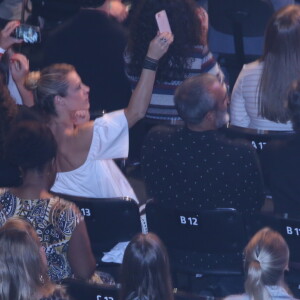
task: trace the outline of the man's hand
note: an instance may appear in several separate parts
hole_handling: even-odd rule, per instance
[[[17,43],[22,43],[23,40],[22,39],[18,39],[11,37],[12,32],[20,25],[20,22],[18,21],[10,21],[12,22],[8,22],[4,29],[0,31],[0,47],[6,50],[14,44]]]

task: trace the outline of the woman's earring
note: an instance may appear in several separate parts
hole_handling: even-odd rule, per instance
[[[43,275],[41,274],[39,278],[40,281],[43,285],[45,282]]]

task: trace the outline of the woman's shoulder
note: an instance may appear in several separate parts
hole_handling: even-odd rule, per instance
[[[90,152],[89,156],[98,155],[99,153],[103,153],[112,147],[118,147],[116,146],[124,144],[124,140],[120,137],[127,139],[129,129],[127,119],[125,115],[124,110],[119,110],[105,114],[101,117],[96,119],[94,123],[94,127],[93,140],[90,148]]]
[[[119,134],[120,129],[122,132],[124,129],[128,129],[128,125],[124,110],[118,110],[109,113],[105,113],[104,115],[100,117],[95,119],[94,123],[92,143],[91,142],[90,152],[92,151],[96,142],[96,148],[98,148],[99,140],[105,139],[107,143],[112,137],[114,140],[114,133]]]
[[[257,61],[254,61],[250,63],[244,65],[243,67],[243,71],[249,71],[262,70],[263,68],[263,62],[259,60],[255,60]]]
[[[17,204],[20,200],[20,199],[13,194],[12,194],[8,188],[0,188],[0,200],[2,207],[0,210],[1,211],[7,211],[5,210],[9,208],[9,211],[12,207],[16,208]]]
[[[103,116],[96,119],[95,118],[94,125],[94,131],[97,130],[98,127],[100,127],[111,124],[117,124],[122,120],[126,120],[124,110],[118,110],[108,113],[104,114]]]
[[[8,192],[8,189],[6,188],[0,188],[0,197],[4,196],[4,194]]]
[[[257,82],[259,79],[262,73],[263,67],[263,62],[257,60],[255,61],[244,65],[239,75],[238,80],[240,82],[247,82],[247,84],[253,85],[253,83],[256,87]],[[250,83],[248,80],[246,79],[250,79]]]
[[[67,211],[71,213],[76,215],[78,214],[82,215],[81,214],[76,204],[68,200],[56,196],[50,199],[52,210],[56,210],[60,212],[64,212]]]

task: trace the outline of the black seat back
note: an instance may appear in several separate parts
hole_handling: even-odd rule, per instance
[[[242,32],[242,36],[249,37],[262,36],[268,21],[274,11],[271,5],[261,0],[209,0],[208,5],[208,11],[211,25],[217,30],[224,33],[234,35],[234,29],[235,23],[239,23],[241,27]]]
[[[165,208],[154,201],[151,201],[146,204],[146,214],[148,227],[149,231],[156,233],[162,240],[166,246],[169,253],[171,268],[175,277],[177,273],[196,274],[200,273],[204,274],[225,275],[223,274],[241,275],[243,271],[242,262],[242,252],[246,242],[246,234],[242,215],[235,210],[229,208],[211,210],[195,211],[187,211]]]
[[[61,283],[65,286],[68,293],[74,300],[119,300],[119,287],[115,285],[109,285],[91,284],[81,280],[68,278]]]
[[[242,216],[236,210],[228,208],[212,210],[194,211],[188,211],[172,209],[168,209],[161,206],[153,201],[149,201],[146,206],[146,211],[148,230],[157,233],[167,246],[167,247],[172,248],[191,251],[196,251],[200,253],[233,253],[242,250],[245,244],[245,235]]]
[[[285,140],[290,138],[296,133],[293,131],[284,131],[262,130],[242,127],[231,125],[227,128],[222,128],[221,130],[228,138],[235,139],[241,139],[248,140],[257,151],[259,153],[268,142],[276,140]]]
[[[103,251],[108,251],[119,242],[130,241],[135,234],[141,232],[141,226],[139,210],[137,203],[133,199],[124,197],[116,198],[85,198],[59,194],[59,196],[75,203],[79,208],[84,216],[92,246],[94,254],[98,257]]]
[[[268,214],[258,213],[248,217],[246,222],[247,226],[246,226],[248,238],[249,239],[259,230],[265,227],[269,227],[279,232],[283,236],[287,243],[289,247],[290,251],[290,262],[295,263],[300,263],[300,219],[290,218],[286,215],[281,216],[279,215],[274,215]]]
[[[232,35],[233,37],[235,52],[234,54],[220,54],[219,61],[221,65],[227,69],[229,77],[230,88],[232,88],[243,65],[258,58],[258,56],[249,55],[245,55],[244,42],[244,37],[263,37],[267,23],[274,11],[271,5],[262,0],[208,0],[208,11],[211,26],[218,31],[227,34]]]

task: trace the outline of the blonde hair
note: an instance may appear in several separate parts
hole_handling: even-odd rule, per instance
[[[289,251],[288,246],[282,236],[277,232],[269,228],[264,228],[255,234],[246,247],[244,252],[245,256],[245,271],[246,275],[245,288],[247,294],[255,300],[261,300],[270,299],[266,286],[280,285],[285,287],[283,278],[285,269],[288,267],[289,257]]]
[[[66,64],[54,64],[50,66],[45,68],[40,72],[33,72],[29,73],[25,81],[26,88],[33,91],[35,100],[35,103],[40,110],[48,115],[57,115],[55,108],[54,101],[54,96],[59,95],[65,97],[67,94],[68,85],[67,76],[70,72],[75,71],[75,69],[72,65]]]
[[[7,300],[15,299],[22,300],[33,300],[40,299],[41,295],[51,293],[55,286],[51,283],[47,274],[47,267],[44,263],[40,251],[40,247],[39,240],[35,231],[29,223],[24,220],[17,218],[10,218],[0,230],[0,300]]]

